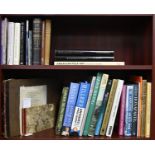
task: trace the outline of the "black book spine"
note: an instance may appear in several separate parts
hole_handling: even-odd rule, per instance
[[[21,30],[20,35],[20,65],[24,65],[25,63],[25,43],[26,45],[25,40],[25,31],[26,27],[25,29],[25,24],[23,21],[21,24],[21,28],[20,32]]]
[[[113,61],[114,59],[114,57],[112,56],[55,56],[55,60],[58,61]]]
[[[87,50],[89,51],[79,50],[55,50],[55,55],[60,56],[114,56],[114,51],[93,51]]]
[[[33,59],[32,63],[35,65],[37,65],[41,64],[41,37],[42,27],[42,23],[41,19],[37,18],[36,17],[33,21],[33,30],[32,34],[33,33],[32,37],[33,51],[32,57]]]

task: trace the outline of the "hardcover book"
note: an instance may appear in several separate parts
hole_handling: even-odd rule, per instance
[[[33,55],[32,53],[33,57],[33,64],[35,65],[39,65],[41,62],[41,37],[42,39],[41,35],[42,27],[42,22],[40,18],[37,18],[33,19],[33,28],[32,33],[33,33],[32,37],[33,47]]]
[[[60,56],[113,56],[114,55],[114,51],[98,51],[84,50],[57,50],[59,49],[55,50],[55,55]]]
[[[68,87],[64,87],[62,91],[62,93],[60,101],[59,109],[57,121],[55,130],[57,135],[60,135],[61,133],[62,126],[64,115],[65,110],[67,101],[68,94],[69,88]]]
[[[70,134],[73,135],[77,135],[79,136],[81,128],[81,126],[85,110],[88,97],[89,94],[90,84],[86,82],[81,82],[80,85],[78,96],[76,104],[75,109],[73,120],[72,122]]]
[[[23,109],[25,110],[25,132],[24,134],[25,136],[30,135],[34,133],[36,133],[40,131],[42,131],[46,129],[49,129],[54,127],[55,115],[55,109],[54,104],[48,104],[44,105],[36,106],[32,107]]]
[[[79,85],[80,84],[71,82],[70,85],[68,97],[67,102],[65,113],[64,118],[63,124],[62,131],[61,135],[68,136],[70,131],[71,126],[74,113],[76,102],[79,89]]]

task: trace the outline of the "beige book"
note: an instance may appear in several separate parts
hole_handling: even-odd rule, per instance
[[[152,85],[151,82],[147,82],[147,87],[146,102],[146,113],[145,118],[146,116],[145,120],[146,118],[145,125],[145,137],[148,138],[150,137],[150,128],[151,114],[151,89]]]
[[[52,23],[51,25],[51,20],[45,20],[45,65],[49,65],[50,63],[50,58],[51,44],[51,29]]]
[[[141,130],[140,134],[141,132],[140,136],[143,137],[145,136],[145,129],[146,115],[145,117],[146,113],[146,102],[147,88],[147,80],[143,80],[142,83],[142,102],[141,117]]]
[[[25,136],[30,135],[34,133],[38,133],[37,132],[52,128],[54,127],[54,119],[55,111],[54,104],[47,104],[45,105],[38,106],[27,108],[25,110],[25,121],[24,119],[25,125]]]
[[[108,125],[109,119],[111,112],[111,111],[113,104],[116,91],[117,86],[118,84],[118,80],[117,79],[113,79],[112,85],[108,101],[105,113],[105,116],[103,120],[102,125],[100,132],[100,135],[105,135],[106,134],[106,130]]]

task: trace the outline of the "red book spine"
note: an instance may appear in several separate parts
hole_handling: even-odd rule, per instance
[[[124,85],[122,91],[120,102],[120,112],[119,123],[119,127],[118,134],[121,136],[125,135],[124,134],[124,127],[125,115],[125,111],[126,97],[126,85]]]

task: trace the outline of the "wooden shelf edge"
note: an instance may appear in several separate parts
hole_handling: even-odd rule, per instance
[[[47,65],[48,66],[44,65],[30,65],[32,66],[24,65],[1,65],[0,69],[1,68],[3,70],[15,70],[13,69],[20,70],[26,70],[24,69],[29,70],[152,70],[152,65],[132,65],[116,66],[74,66],[76,65],[72,66],[62,65],[61,66]]]
[[[55,135],[54,130],[55,129],[48,129],[43,131],[42,131],[30,136],[25,137],[23,136],[7,138],[0,138],[0,139],[7,140],[150,140],[150,138],[132,137],[118,136],[117,134],[113,134],[113,136],[111,137],[100,136],[88,137],[80,137],[62,136]]]

